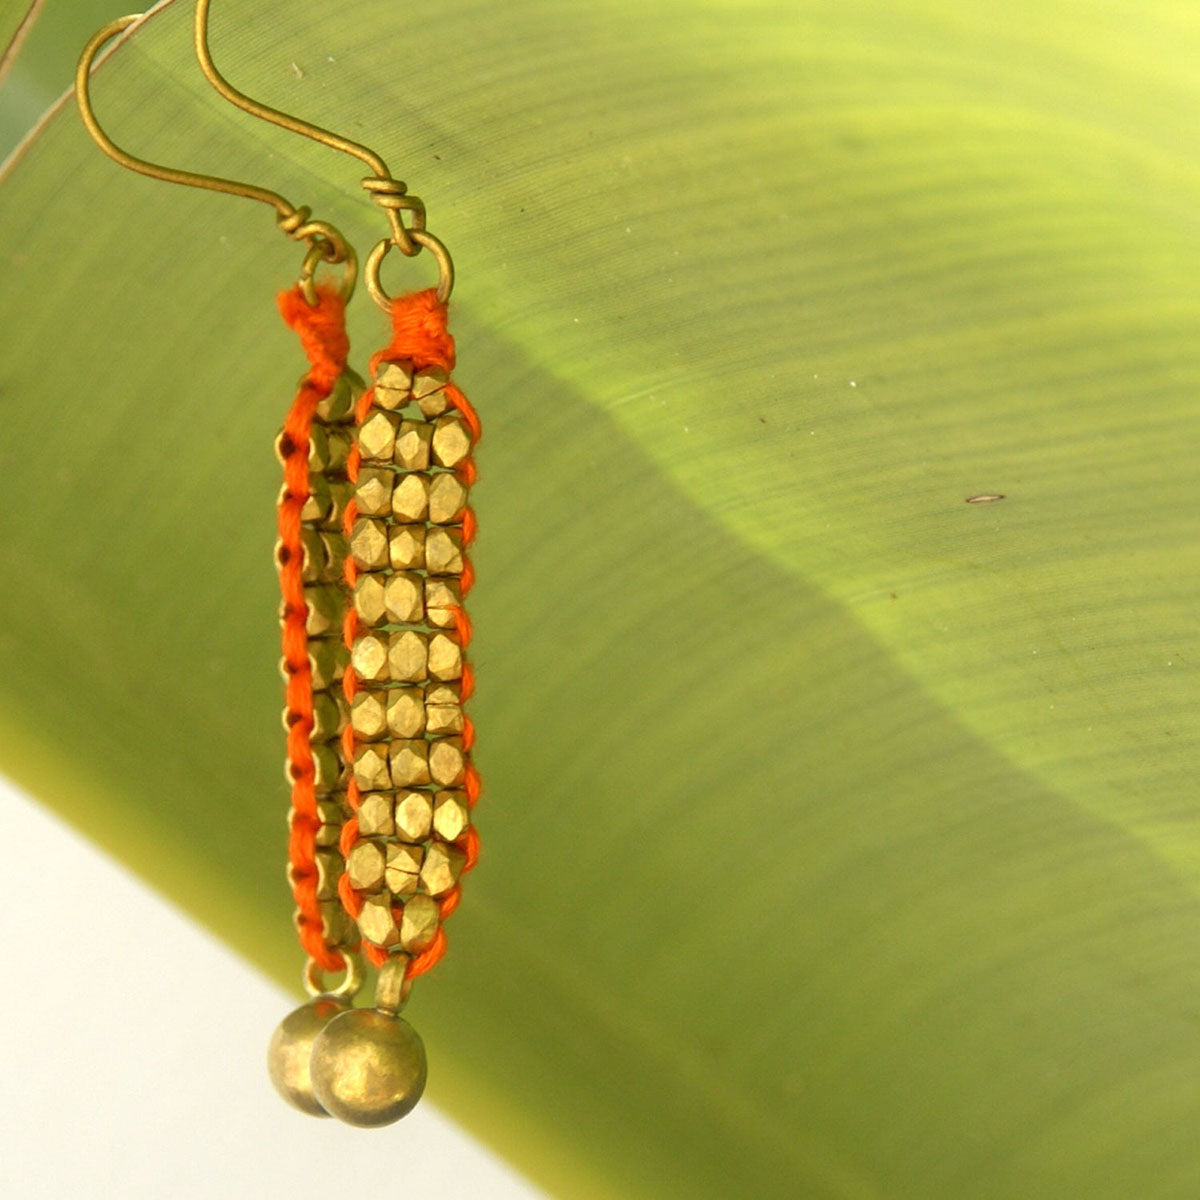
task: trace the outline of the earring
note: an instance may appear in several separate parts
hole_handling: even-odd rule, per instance
[[[362,184],[385,212],[390,230],[366,261],[367,290],[391,318],[392,337],[372,359],[370,388],[348,369],[344,311],[358,273],[355,255],[338,230],[265,188],[155,165],[117,147],[95,120],[88,89],[89,70],[101,46],[140,18],[114,20],[91,39],[80,58],[75,91],[88,132],[107,154],[126,167],[165,181],[241,195],[274,205],[280,229],[308,246],[296,288],[279,296],[280,311],[301,340],[309,365],[275,446],[285,474],[278,510],[287,773],[292,792],[287,866],[311,1001],[285,1018],[271,1040],[267,1068],[278,1091],[299,1110],[364,1126],[387,1125],[412,1109],[424,1088],[427,1058],[419,1035],[399,1016],[415,979],[439,961],[447,948],[443,923],[459,904],[461,875],[477,861],[479,843],[471,818],[481,787],[470,755],[475,729],[462,707],[475,685],[465,653],[472,631],[462,602],[474,579],[467,552],[477,526],[468,502],[481,423],[451,378],[455,345],[445,323],[454,267],[444,245],[425,230],[425,208],[368,148],[250,99],[219,75],[206,43],[209,0],[196,0],[195,47],[204,74],[220,93],[243,110],[362,159],[374,174]],[[411,257],[428,248],[439,267],[438,286],[391,299],[380,281],[380,267],[392,245]],[[365,974],[360,954],[378,970],[373,1008],[354,1008]],[[336,288],[315,281],[321,262],[344,267]],[[325,975],[345,974],[333,987]]]

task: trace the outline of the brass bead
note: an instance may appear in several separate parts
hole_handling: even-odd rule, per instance
[[[425,417],[435,417],[446,411],[449,401],[442,390],[448,381],[445,371],[437,367],[430,367],[417,374],[412,384],[412,395]]]
[[[391,779],[389,770],[386,741],[356,744],[354,758],[353,773],[360,789],[367,791],[382,791],[390,789]]]
[[[320,996],[290,1013],[279,1025],[270,1041],[267,1053],[267,1066],[270,1079],[277,1092],[292,1106],[310,1115],[325,1117],[329,1115],[313,1094],[310,1065],[313,1042],[332,1018],[348,1010],[346,1005],[331,996]]]
[[[391,780],[399,789],[430,783],[429,754],[429,743],[423,740],[396,740],[391,743],[390,765],[391,771]]]
[[[387,893],[365,896],[363,906],[357,919],[357,926],[362,937],[376,945],[386,948],[399,943],[400,935],[391,907],[391,896]]]
[[[351,665],[359,679],[367,682],[382,681],[388,678],[389,635],[371,632],[361,635],[355,639],[350,656]]]
[[[305,583],[322,582],[326,580],[327,559],[324,541],[317,530],[301,527],[300,538],[302,555],[301,570],[302,579]],[[281,543],[277,543],[276,552],[277,558],[282,547]]]
[[[430,478],[425,474],[414,472],[400,476],[393,490],[391,498],[391,511],[398,522],[417,522],[424,521],[429,513],[430,499]]]
[[[340,899],[319,902],[319,909],[322,925],[322,936],[329,945],[346,946],[358,940],[354,923],[345,910]]]
[[[309,639],[307,649],[308,664],[311,676],[311,684],[314,690],[326,690],[343,675],[347,656],[344,644],[340,638],[331,637]]]
[[[314,422],[310,428],[308,446],[309,452],[308,461],[310,477],[324,473],[329,468],[329,450],[327,436],[324,427]]]
[[[351,886],[357,891],[378,891],[384,883],[385,857],[383,846],[377,842],[364,840],[356,843],[352,848],[346,860],[346,870]]]
[[[431,442],[432,455],[437,464],[450,468],[458,467],[470,456],[471,442],[470,432],[461,417],[452,413],[437,417]]]
[[[386,694],[386,726],[391,735],[398,738],[417,738],[425,732],[425,707],[422,689],[414,687],[391,688]]]
[[[339,735],[342,719],[342,710],[335,696],[329,690],[313,691],[313,708],[314,724],[310,736],[311,740],[315,742],[335,739]]]
[[[354,598],[355,611],[360,621],[368,627],[383,624],[386,618],[385,597],[386,586],[390,577],[379,573],[362,572],[356,579]]]
[[[335,847],[338,843],[341,827],[349,815],[347,806],[340,799],[324,798],[317,801],[317,814],[320,825],[315,836],[315,842],[318,847]]]
[[[340,596],[337,588],[324,584],[305,586],[304,591],[307,609],[306,620],[306,631],[309,637],[319,637],[335,629],[339,629],[342,617]]]
[[[398,571],[387,577],[384,589],[384,607],[387,620],[397,624],[415,624],[421,622],[424,614],[424,586],[423,577],[411,572]]]
[[[315,412],[316,418],[328,424],[341,422],[347,419],[350,415],[361,389],[355,385],[359,382],[353,374],[346,372],[339,377],[329,395],[318,402]]]
[[[428,743],[427,759],[429,776],[433,783],[445,787],[451,787],[459,784],[464,780],[466,760],[461,738],[448,737],[436,739]]]
[[[437,631],[428,636],[427,673],[432,680],[447,681],[461,678],[463,666],[463,653],[461,643],[449,632]]]
[[[348,552],[347,539],[339,532],[321,532],[319,536],[325,553],[325,579],[340,579],[342,575],[343,564]]]
[[[357,814],[360,833],[364,836],[392,836],[395,832],[393,805],[394,798],[390,793],[369,792],[361,797]]]
[[[312,475],[309,480],[309,494],[302,507],[300,515],[302,521],[318,523],[323,521],[327,516],[332,504],[329,486],[325,478],[320,475]]]
[[[425,635],[413,630],[405,630],[391,635],[388,643],[387,668],[393,682],[423,682],[427,676],[428,647]]]
[[[381,408],[394,410],[404,407],[408,401],[412,383],[412,364],[404,361],[382,363],[375,376],[374,387],[374,402]]]
[[[424,554],[425,566],[431,575],[459,575],[463,570],[462,547],[462,534],[460,528],[448,526],[429,526],[424,539]]]
[[[326,431],[327,443],[328,471],[335,472],[345,469],[352,440],[349,430],[334,427]]]
[[[397,570],[409,570],[422,568],[425,564],[426,527],[423,525],[403,524],[391,526],[389,545],[390,565]]]
[[[384,691],[376,691],[361,689],[354,695],[351,711],[351,724],[357,738],[363,741],[375,741],[383,738],[387,731],[386,703],[388,694]]]
[[[331,503],[328,514],[323,523],[324,527],[338,531],[343,530],[343,519],[346,506],[354,492],[354,486],[348,479],[329,479],[328,485]]]
[[[426,471],[430,464],[430,451],[433,429],[429,422],[406,420],[401,422],[395,438],[394,451],[394,462],[403,469],[413,471]]]
[[[396,477],[395,472],[385,467],[364,466],[359,469],[357,485],[354,493],[357,510],[360,515],[367,517],[386,517],[391,513],[393,487]]]
[[[336,789],[341,781],[341,764],[339,756],[333,745],[327,742],[311,744],[311,749],[314,771],[314,788],[317,793],[328,793]]]
[[[434,940],[440,921],[440,912],[437,902],[430,896],[418,893],[405,900],[400,929],[400,943],[403,949],[411,953],[417,953],[427,948]]]
[[[314,856],[317,869],[317,899],[322,900],[334,900],[337,896],[337,883],[344,869],[344,861],[340,853],[335,848],[317,850]]]
[[[390,1124],[404,1116],[416,1105],[425,1087],[427,1068],[424,1046],[419,1036],[403,1018],[364,1008],[348,1010],[328,1022],[313,1042],[310,1066],[313,1094],[328,1113],[349,1124],[362,1127],[377,1127]]]
[[[394,808],[395,835],[405,841],[412,843],[424,842],[430,834],[433,812],[432,798],[428,792],[410,790],[401,792],[396,797]]]
[[[396,434],[400,422],[394,415],[376,408],[372,410],[359,428],[358,435],[358,443],[361,457],[364,462],[391,462],[395,454]]]
[[[427,577],[425,581],[425,602],[426,620],[429,625],[437,627],[449,627],[455,625],[451,609],[461,606],[461,587],[459,581],[453,578]]]
[[[459,687],[451,682],[428,686],[425,693],[426,732],[433,735],[457,734],[463,732],[464,724]]]
[[[388,889],[395,897],[415,893],[425,854],[424,849],[418,845],[392,843],[387,846],[385,877]]]
[[[354,525],[349,542],[350,552],[359,569],[370,571],[387,567],[389,563],[389,539],[387,529],[383,521],[368,517],[358,518]]]
[[[460,520],[467,502],[467,489],[453,472],[438,472],[431,477],[428,489],[428,519],[434,524],[448,524]]]
[[[436,795],[433,813],[433,827],[438,837],[447,842],[457,841],[468,829],[470,822],[470,812],[464,793],[459,791],[441,791]]]
[[[420,872],[420,884],[432,896],[440,896],[452,890],[456,884],[463,868],[466,857],[465,853],[455,847],[436,840],[431,842],[426,850]]]

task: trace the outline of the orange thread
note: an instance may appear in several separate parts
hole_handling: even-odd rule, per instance
[[[285,420],[280,448],[284,463],[284,492],[277,511],[281,545],[278,557],[281,590],[284,606],[282,649],[286,672],[287,762],[291,788],[292,822],[288,845],[292,894],[298,910],[297,924],[300,942],[305,952],[327,972],[345,969],[344,954],[325,940],[317,892],[315,841],[320,822],[317,818],[314,766],[310,739],[314,724],[311,669],[308,661],[307,612],[302,573],[301,513],[309,495],[309,440],[315,409],[332,391],[345,366],[349,347],[345,328],[343,299],[334,291],[318,286],[316,306],[310,306],[298,288],[278,295],[278,307],[286,323],[297,333],[310,365]]]

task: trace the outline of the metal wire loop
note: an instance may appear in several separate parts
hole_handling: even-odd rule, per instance
[[[409,235],[418,246],[429,249],[434,256],[439,268],[439,279],[437,287],[437,297],[443,303],[447,302],[453,289],[454,277],[453,263],[447,249],[436,237],[424,230],[408,229]],[[384,311],[389,311],[392,298],[383,287],[380,276],[383,260],[395,244],[391,239],[383,239],[372,249],[364,265],[364,282],[371,297]]]

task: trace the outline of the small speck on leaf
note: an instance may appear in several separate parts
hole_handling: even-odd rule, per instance
[[[1002,500],[1006,498],[1004,494],[990,493],[985,493],[966,497],[965,502],[969,504],[977,504],[994,503]]]

